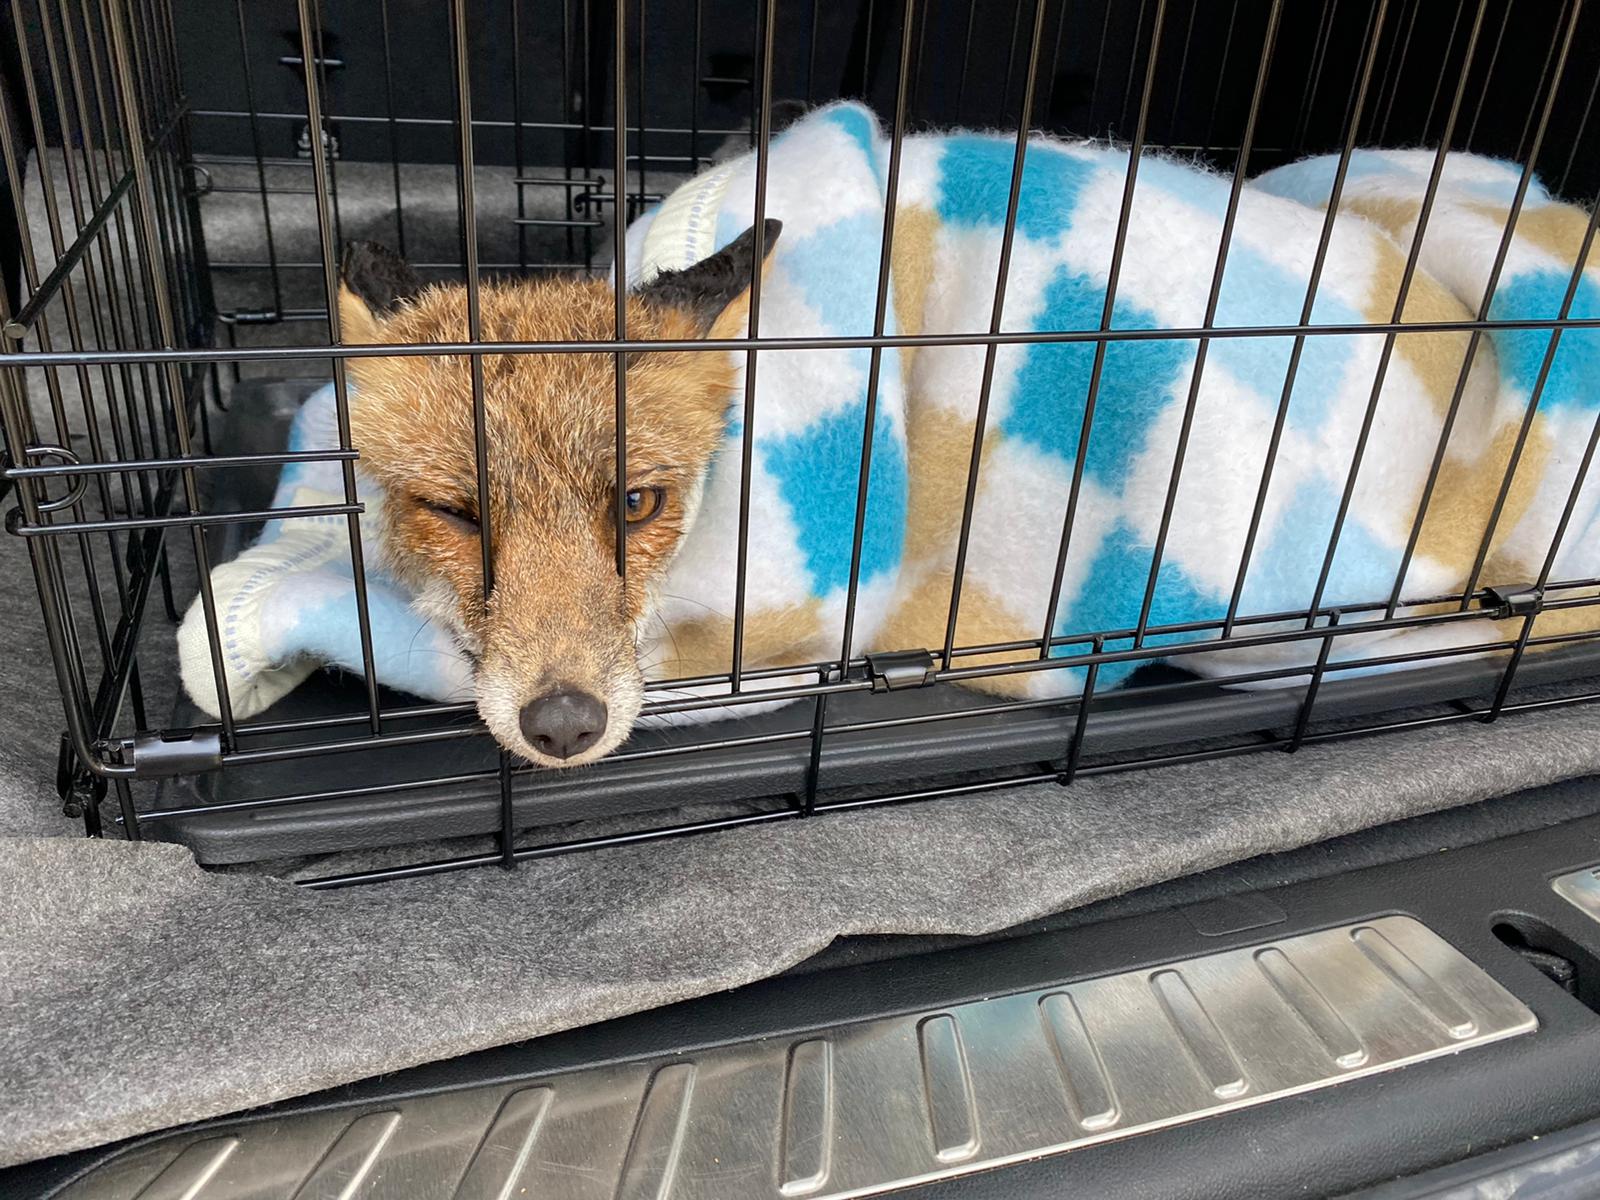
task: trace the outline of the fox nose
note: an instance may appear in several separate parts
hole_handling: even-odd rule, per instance
[[[596,697],[570,688],[558,688],[531,701],[522,709],[519,723],[525,738],[540,753],[557,759],[566,760],[587,750],[601,738],[607,728],[608,712],[606,705]]]

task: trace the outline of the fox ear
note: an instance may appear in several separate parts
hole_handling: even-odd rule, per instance
[[[390,249],[376,242],[360,241],[347,244],[341,262],[341,280],[339,306],[342,340],[351,343],[370,343],[378,341],[378,325],[384,319],[392,315],[402,303],[410,302],[423,290],[424,284],[413,268]]]
[[[636,290],[635,295],[646,301],[685,312],[693,318],[701,334],[707,336],[732,336],[748,310],[748,295],[756,253],[756,230],[753,225],[722,250],[686,268],[663,272]],[[762,237],[763,268],[770,263],[773,249],[782,229],[781,221],[769,218],[763,222]]]

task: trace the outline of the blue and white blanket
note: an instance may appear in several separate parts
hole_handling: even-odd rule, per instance
[[[1294,336],[1228,336],[1228,329],[1300,323],[1324,222],[1334,160],[1314,159],[1269,173],[1243,189],[1229,250],[1219,258],[1231,180],[1187,164],[1147,154],[1140,162],[1110,326],[1113,331],[1214,328],[1195,389],[1200,340],[1137,336],[1106,344],[1056,612],[1048,612],[1097,352],[1093,341],[1034,341],[996,349],[956,639],[964,647],[1073,636],[1057,655],[1083,654],[1096,633],[1115,651],[1139,623],[1165,514],[1167,536],[1145,623],[1154,628],[1219,622],[1238,589],[1240,618],[1305,610],[1315,596],[1359,443],[1363,452],[1320,600],[1368,620],[1393,594],[1447,419],[1445,453],[1399,594],[1419,600],[1460,590],[1478,559],[1536,381],[1547,378],[1487,551],[1482,584],[1538,576],[1600,404],[1600,330],[1568,329],[1545,370],[1549,331],[1495,330],[1482,339],[1449,419],[1470,335],[1432,330]],[[762,351],[755,385],[745,666],[822,662],[840,655],[872,351],[856,349]],[[986,347],[969,345],[882,349],[852,652],[943,645]],[[1433,153],[1409,150],[1356,155],[1309,317],[1314,326],[1464,321],[1476,317],[1520,171],[1507,163],[1450,155],[1403,313],[1395,308]],[[847,103],[813,112],[771,143],[765,211],[785,224],[762,283],[761,336],[864,336],[873,334],[890,146],[872,113]],[[987,333],[991,319],[1015,147],[1010,135],[915,135],[903,143],[885,334]],[[1007,333],[1100,329],[1129,160],[1121,147],[1037,138],[1028,146],[1001,326]],[[290,521],[216,577],[234,711],[255,712],[321,663],[359,664],[341,517],[330,542],[303,549]],[[730,657],[744,412],[739,389],[697,520],[658,594],[666,635],[640,649],[650,674],[661,679],[726,671]],[[629,284],[714,253],[754,222],[755,161],[748,155],[690,180],[628,230]],[[1558,317],[1588,218],[1531,187],[1489,313],[1497,319]],[[373,603],[379,678],[429,698],[470,694],[470,671],[441,634],[421,624],[381,579]],[[1338,638],[1334,661],[1496,641],[1505,631],[1477,622]],[[1583,482],[1551,578],[1600,577],[1600,478]],[[1315,640],[1187,655],[1183,665],[1216,675],[1303,665],[1316,658]],[[1006,674],[972,684],[1015,694],[1074,694],[1084,681],[1077,668]],[[186,684],[203,707],[216,707],[202,620],[192,611],[182,632]],[[1568,315],[1600,317],[1600,265],[1582,275]],[[327,436],[331,394],[308,401],[295,437]],[[994,665],[1037,656],[1023,650],[962,657],[960,665]],[[295,467],[278,502],[305,503],[308,474]],[[1149,646],[1213,638],[1216,629],[1151,634]],[[1542,616],[1539,632],[1568,627],[1588,611]],[[1103,667],[1100,687],[1126,676],[1132,664]]]
[[[324,666],[361,675],[364,669],[347,518],[341,514],[268,521],[256,542],[235,559],[213,569],[211,577],[224,670],[232,713],[242,720],[263,711]],[[472,667],[449,634],[414,611],[410,595],[382,570],[377,532],[381,527],[383,498],[379,489],[358,471],[358,498],[365,506],[361,530],[367,601],[377,679],[390,687],[438,701],[470,701],[473,697]],[[292,463],[283,469],[271,504],[274,509],[344,504],[343,466],[339,461],[311,460]],[[204,610],[197,596],[178,633],[180,668],[185,688],[199,706],[215,717],[220,712]],[[335,391],[330,383],[305,400],[292,423],[287,449],[294,452],[335,450],[339,445]]]

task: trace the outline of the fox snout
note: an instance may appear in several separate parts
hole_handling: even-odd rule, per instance
[[[454,634],[474,659],[477,708],[491,734],[507,749],[543,767],[578,766],[602,757],[626,741],[644,703],[639,637],[655,620],[652,593],[693,524],[712,459],[724,439],[738,377],[733,356],[708,349],[633,353],[626,362],[626,475],[619,479],[616,446],[616,355],[603,352],[484,355],[480,375],[487,463],[480,463],[472,365],[466,356],[405,356],[406,345],[465,339],[468,297],[460,285],[424,286],[408,265],[381,246],[358,242],[345,255],[339,310],[343,341],[395,346],[396,355],[353,358],[351,420],[361,468],[385,493],[379,543],[385,566],[415,593],[417,607]],[[746,325],[755,240],[753,229],[710,258],[683,270],[664,272],[626,298],[629,337],[664,341],[736,337]],[[481,329],[485,341],[602,341],[615,336],[615,294],[602,280],[576,279],[486,284],[479,293]],[[781,225],[767,221],[764,245],[774,245]],[[620,519],[626,554],[616,558]]]
[[[565,762],[592,749],[605,735],[609,716],[606,704],[594,696],[568,686],[560,686],[531,700],[521,711],[518,722],[524,738],[540,755]]]
[[[542,687],[518,709],[512,697],[517,689],[488,686],[480,690],[480,712],[499,742],[532,761],[547,766],[573,766],[591,762],[610,752],[627,739],[637,715],[643,687],[603,689],[623,706],[614,721],[611,706],[590,686],[558,679]]]
[[[605,756],[626,740],[644,701],[644,685],[634,632],[639,615],[648,607],[632,583],[625,589],[600,522],[566,525],[552,519],[509,522],[501,553],[497,555],[494,587],[481,627],[482,650],[477,669],[478,710],[492,734],[505,747],[542,766],[577,766]]]

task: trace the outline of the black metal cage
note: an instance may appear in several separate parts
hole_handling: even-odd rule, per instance
[[[694,679],[732,690],[714,701],[656,696],[647,713],[792,700],[779,710],[719,723],[643,730],[606,761],[565,773],[528,767],[494,745],[470,704],[425,703],[380,686],[368,651],[364,676],[318,675],[257,719],[209,721],[174,689],[172,623],[197,589],[219,657],[210,574],[270,518],[329,515],[347,522],[358,594],[364,588],[356,475],[360,455],[341,405],[340,449],[312,456],[342,464],[345,502],[302,511],[267,508],[293,406],[360,353],[329,326],[343,242],[376,236],[407,254],[426,278],[464,281],[474,299],[482,276],[605,269],[625,223],[715,159],[767,146],[785,112],[841,97],[864,98],[893,132],[972,125],[1016,133],[1010,223],[1029,132],[1114,139],[1140,156],[1179,154],[1232,176],[1234,194],[1253,173],[1317,152],[1349,157],[1362,146],[1501,156],[1592,212],[1600,182],[1600,16],[1581,0],[1140,0],[753,0],[241,1],[221,7],[170,0],[13,0],[4,21],[5,313],[2,393],[10,533],[26,543],[66,713],[59,777],[63,800],[90,833],[177,839],[217,864],[463,837],[387,865],[306,879],[328,887],[1026,783],[1062,785],[1087,775],[1507,714],[1600,698],[1595,633],[1534,634],[1537,613],[1600,604],[1600,580],[1475,578],[1449,596],[1377,595],[1362,605],[1241,614],[1187,630],[1141,623],[998,645],[957,645],[953,612],[945,645],[748,670]],[[1511,622],[1491,654],[1429,651],[1407,672],[1360,676],[1328,653],[1358,615],[1362,632],[1430,623]],[[1098,382],[1107,346],[1124,337],[1280,336],[1296,345],[1334,332],[1394,339],[1402,324],[1326,327],[1310,322],[1314,280],[1301,323],[1239,330],[1066,330],[1029,336],[1093,344]],[[1320,647],[1313,666],[1202,680],[1181,668],[1188,651],[1297,640]],[[983,673],[1087,667],[1084,694],[1071,700],[1000,700],[954,686]],[[648,350],[621,328],[610,342],[414,345],[412,355]],[[968,333],[812,340],[813,346],[962,344],[999,348],[1003,257],[993,327]],[[1096,687],[1105,662],[1145,664],[1120,687]],[[1565,311],[1533,326],[1550,334],[1600,323]],[[758,335],[705,353],[782,348]],[[1025,663],[972,665],[993,652],[1025,653]],[[1159,635],[1198,632],[1207,640],[1170,646]],[[548,827],[611,817],[604,831]],[[1284,687],[1241,691],[1275,673]]]

